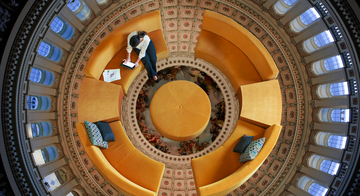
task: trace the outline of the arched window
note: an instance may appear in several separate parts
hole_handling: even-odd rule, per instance
[[[346,136],[338,135],[330,135],[328,139],[328,143],[327,141],[329,147],[331,147],[339,149],[345,149],[347,138]]]
[[[334,42],[334,39],[330,31],[328,30],[325,31],[303,42],[303,48],[307,53],[311,53],[321,48]]]
[[[37,68],[31,68],[31,70],[29,80],[35,83],[43,84],[49,86],[51,86],[54,82],[55,78],[53,73],[49,71],[44,70]]]
[[[62,170],[59,170],[55,172],[48,175],[49,176],[44,177],[43,181],[48,191],[50,192],[54,190],[63,184],[67,181],[66,173]]]
[[[64,39],[68,40],[72,38],[75,32],[73,27],[63,20],[61,17],[57,16],[53,19],[53,20],[51,24],[50,25],[51,29],[56,33],[63,37]]]
[[[308,177],[304,176],[302,177],[301,177],[298,183],[298,187],[302,189],[310,194],[314,196],[325,196],[328,190],[328,189],[326,186],[322,185],[316,181]]]
[[[58,153],[57,149],[53,146],[50,146],[48,147],[36,150],[32,153],[34,160],[36,165],[39,166],[52,161],[58,158]]]
[[[67,5],[70,10],[82,21],[87,19],[89,16],[91,12],[90,10],[85,3],[81,0],[75,0],[72,2],[73,1],[69,1]]]
[[[49,43],[43,41],[40,43],[37,53],[38,51],[38,54],[55,62],[59,62],[62,56],[62,50],[55,46]]]
[[[312,155],[309,159],[309,166],[311,167],[327,173],[331,175],[336,175],[338,170],[340,166],[340,162],[339,164],[338,162],[318,155]]]
[[[330,91],[331,95],[335,96],[339,96],[348,95],[349,93],[348,82],[338,82],[340,83],[335,83],[330,85]]]
[[[40,83],[42,76],[42,71],[40,69],[32,68],[30,74],[29,80],[36,83]]]
[[[317,12],[315,8],[309,8],[309,9],[299,16],[293,20],[290,24],[291,29],[295,32],[297,33],[301,31],[307,27],[318,19],[320,18],[320,14]]]
[[[319,145],[340,149],[345,149],[347,140],[347,136],[338,134],[329,133],[323,132],[319,132],[316,136],[316,143]]]
[[[323,98],[327,98],[335,96],[340,96],[349,95],[349,87],[348,82],[344,81],[346,82],[342,82],[336,83],[319,85],[317,91],[319,97]]]
[[[274,5],[274,9],[276,13],[280,15],[284,15],[290,8],[294,6],[297,1],[300,1],[298,0],[280,0]]]
[[[99,5],[105,4],[108,0],[96,0]]]
[[[344,66],[343,62],[340,55],[336,55],[336,56],[331,57],[324,60],[321,60],[313,63],[312,66],[312,71],[317,75],[319,75],[330,72],[331,71],[343,68]]]
[[[50,109],[51,105],[51,101],[49,97],[44,96],[40,96],[28,95],[27,98],[26,108],[30,110],[39,110],[46,111]]]
[[[52,127],[50,122],[46,121],[45,122],[41,122],[31,123],[31,138],[42,137],[46,136],[51,135],[52,131]]]
[[[328,108],[323,108],[319,110],[319,112],[318,116],[320,121],[325,122],[339,122],[346,123],[350,121],[350,109],[336,108],[338,109]]]
[[[77,192],[73,191],[72,191],[65,196],[79,196],[79,194]]]

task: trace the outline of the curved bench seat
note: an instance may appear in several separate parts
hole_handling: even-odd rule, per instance
[[[240,119],[248,121],[261,127],[266,128],[274,124],[280,124],[282,116],[282,102],[281,91],[280,86],[278,80],[267,81],[246,85],[241,86],[238,96],[239,101],[240,105]]]
[[[84,123],[77,123],[76,126],[79,137],[86,153],[94,165],[106,180],[115,188],[124,195],[145,195],[157,196],[165,167],[164,164],[151,159],[136,149],[128,138],[124,130],[120,121],[115,121],[109,124],[113,131],[115,138],[115,142],[109,142],[109,148],[107,149],[100,148],[92,145],[89,139]]]
[[[225,195],[238,187],[248,180],[253,175],[266,159],[274,147],[280,134],[282,126],[275,124],[266,129],[260,127],[242,120],[239,120],[232,134],[224,144],[214,151],[202,157],[191,160],[191,163],[194,175],[195,182],[197,189],[197,194],[202,196],[215,195]],[[244,163],[239,162],[240,153],[233,152],[233,149],[240,139],[245,134],[249,136],[254,136],[253,140],[256,140],[265,137],[265,144],[255,159]]]
[[[81,83],[79,96],[78,101],[78,122],[82,122],[85,120],[92,122],[97,121],[103,121],[105,120],[109,122],[116,120],[120,120],[122,102],[124,95],[123,91],[121,86],[105,82],[97,79],[91,78],[85,76]]]
[[[227,77],[236,91],[241,85],[244,85],[263,81],[257,70],[253,64],[247,56],[232,43],[226,39],[211,32],[206,30],[202,29],[195,50],[195,57],[202,59],[210,63],[216,67]]]
[[[101,79],[104,69],[109,69],[120,68],[121,78],[116,84],[122,85],[125,94],[127,90],[133,80],[144,67],[140,61],[141,66],[132,70],[121,67],[122,60],[126,58],[127,54],[126,49],[128,36],[131,32],[136,31],[143,30],[148,32],[150,37],[154,44],[156,51],[158,60],[168,57],[168,49],[162,30],[161,16],[159,10],[154,10],[156,11],[149,12],[136,17],[128,21],[117,28],[106,37],[95,49],[88,60],[84,70],[85,76],[91,77],[97,79]],[[136,61],[137,57],[136,53],[133,51],[132,61]]]
[[[225,74],[232,84],[236,91],[241,85],[257,82],[275,79],[278,74],[278,69],[272,57],[260,41],[250,32],[232,19],[218,13],[207,10],[205,10],[203,17],[202,29],[199,36],[195,50],[195,58],[200,58],[212,64],[221,70]]]

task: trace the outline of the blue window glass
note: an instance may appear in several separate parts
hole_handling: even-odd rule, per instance
[[[80,0],[76,0],[73,2],[69,2],[67,5],[74,14],[82,21],[86,20],[90,15],[91,11],[90,10],[84,2]]]
[[[314,39],[315,44],[319,47],[321,47],[331,43],[334,42],[334,39],[329,30],[327,30],[315,36]]]
[[[64,26],[64,22],[61,20],[56,16],[50,25],[51,29],[55,32],[58,33],[62,30]]]
[[[308,191],[311,195],[316,196],[325,196],[325,193],[326,195],[328,189],[327,188],[320,185],[316,183],[313,183],[309,186],[309,190]]]
[[[52,127],[50,122],[46,121],[43,122],[31,123],[32,138],[48,136],[49,135],[52,133]]]
[[[53,73],[48,71],[44,71],[45,73],[45,77],[42,83],[42,84],[50,86],[54,83],[55,78]]]
[[[40,133],[40,129],[38,124],[37,123],[33,123],[31,124],[32,136],[33,138],[38,137],[39,137]]]
[[[343,62],[340,56],[341,55],[337,55],[337,56],[332,57],[325,60],[324,61],[324,66],[326,70],[330,71],[338,69],[345,67],[344,66]]]
[[[64,39],[68,40],[72,38],[75,32],[73,27],[68,24],[67,23],[66,27],[65,31],[64,29],[62,33],[61,31],[60,34]]]
[[[42,71],[38,69],[34,68],[31,69],[30,78],[29,77],[30,81],[37,83],[40,83],[42,76]]]
[[[49,54],[51,50],[51,46],[48,44],[44,42],[41,42],[38,50],[39,55],[43,56],[44,57],[48,57]]]
[[[336,96],[348,95],[349,93],[348,82],[341,82],[339,83],[335,83],[330,85],[330,91],[331,95]]]
[[[53,31],[60,35],[65,39],[68,40],[73,37],[74,33],[75,32],[73,27],[66,22],[61,18],[57,16],[56,16],[52,22],[50,26]]]
[[[290,6],[299,0],[283,0],[284,3]]]
[[[339,149],[345,149],[347,138],[346,136],[335,135],[331,135],[330,137],[329,135],[328,142],[328,146]]]
[[[51,86],[54,82],[55,78],[54,73],[53,73],[49,71],[41,70],[36,68],[32,68],[30,74],[29,80],[36,83],[43,84],[49,86]]]
[[[49,97],[45,96],[34,96],[31,95],[27,96],[26,108],[30,110],[39,110],[46,111],[50,109],[51,105],[51,101]]]
[[[315,8],[311,8],[309,9],[302,14],[300,15],[300,19],[303,24],[308,25],[320,18],[320,16],[318,12],[317,12]]]
[[[72,2],[73,1],[69,1],[67,5],[70,9],[73,13],[74,12],[77,11],[80,7],[81,6],[81,2],[79,0],[75,0]]]
[[[49,146],[51,147],[46,147],[46,149],[48,153],[49,157],[49,161],[55,160],[58,156],[58,154],[57,149],[53,146]]]
[[[323,160],[320,165],[320,170],[327,173],[332,175],[336,175],[337,172],[339,168],[340,164],[336,162],[328,160]]]
[[[53,46],[53,50],[52,51],[51,56],[48,57],[49,59],[55,62],[59,62],[62,56],[62,50],[58,48]]]
[[[350,111],[349,109],[345,109],[341,108],[342,109],[333,109],[331,113],[331,120],[334,122],[349,122],[350,116]]]
[[[55,62],[59,62],[62,56],[62,50],[57,47],[46,42],[42,41],[39,46],[38,51],[39,55],[40,55],[49,59]]]
[[[55,160],[58,156],[58,154],[57,150],[54,146],[51,146],[41,149],[41,152],[45,163]]]
[[[37,110],[38,108],[38,106],[39,102],[38,97],[34,96],[27,96],[27,109],[32,110]]]

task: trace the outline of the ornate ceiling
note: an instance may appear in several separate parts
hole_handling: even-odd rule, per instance
[[[92,164],[82,147],[75,128],[77,121],[77,102],[84,68],[89,57],[100,42],[116,28],[135,17],[153,10],[160,10],[162,18],[163,30],[169,49],[170,58],[157,63],[162,66],[179,65],[195,66],[209,64],[199,59],[194,61],[194,48],[201,30],[202,14],[206,9],[221,13],[245,27],[261,41],[273,58],[279,70],[278,79],[281,87],[283,100],[282,133],[273,151],[255,174],[245,183],[229,194],[234,195],[296,195],[297,180],[303,175],[307,175],[307,158],[313,153],[320,153],[314,149],[316,132],[323,129],[323,125],[317,118],[317,113],[322,103],[315,93],[316,88],[320,82],[314,82],[316,77],[309,70],[311,63],[320,59],[302,52],[300,37],[289,31],[288,23],[282,24],[281,16],[275,14],[271,6],[272,0],[210,0],[135,0],[131,1],[115,1],[98,9],[91,19],[76,26],[83,26],[75,36],[61,61],[55,87],[56,93],[52,94],[52,108],[47,117],[55,122],[53,126],[56,131],[54,142],[58,147],[64,161],[59,167],[66,171],[74,190],[81,195],[116,195],[120,194],[106,181]],[[14,27],[15,34],[8,36],[11,41],[6,45],[0,68],[2,76],[1,121],[3,143],[1,153],[5,169],[9,169],[7,175],[15,193],[41,195],[47,193],[42,182],[44,167],[36,166],[31,157],[35,140],[26,136],[26,126],[31,120],[31,113],[24,108],[26,97],[31,91],[31,85],[27,77],[31,66],[36,66],[36,49],[40,40],[48,38],[49,25],[55,14],[63,14],[67,4],[62,1],[41,0],[28,2]],[[329,12],[323,14],[321,23],[328,28],[338,27],[344,38],[337,40],[333,46],[337,53],[343,55],[349,54],[353,64],[346,64],[343,75],[352,85],[359,81],[358,54],[360,43],[358,38],[359,22],[348,3],[341,1],[301,0],[302,3]],[[195,191],[189,160],[195,156],[187,157],[175,156],[170,160],[160,153],[151,155],[152,148],[141,145],[141,141],[132,135],[137,126],[130,123],[131,115],[127,107],[136,102],[128,97],[137,96],[136,85],[140,81],[141,75],[131,87],[129,95],[124,102],[123,109],[125,126],[129,136],[135,146],[145,154],[167,164],[159,195],[192,195]],[[351,187],[358,157],[358,91],[351,91],[346,107],[352,109],[352,121],[346,125],[347,130],[342,130],[349,138],[348,147],[340,152],[341,157],[338,161],[342,163],[338,174],[329,180],[329,195],[341,195]],[[237,105],[233,90],[230,94],[232,105]],[[306,32],[308,37],[316,35],[315,32]],[[233,119],[227,128],[231,129],[235,123]],[[225,76],[219,73],[220,78]],[[215,142],[213,148],[217,147]]]

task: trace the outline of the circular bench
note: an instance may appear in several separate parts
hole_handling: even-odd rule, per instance
[[[157,90],[152,99],[150,106],[150,116],[157,131],[164,136],[169,139],[177,141],[185,141],[193,139],[200,135],[208,125],[211,113],[211,106],[210,101],[206,93],[197,85],[191,82],[183,80],[178,81],[173,81],[162,86]]]

